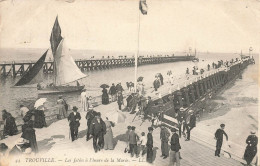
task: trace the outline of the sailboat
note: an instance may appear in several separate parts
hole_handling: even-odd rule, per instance
[[[79,80],[86,77],[86,75],[80,71],[71,55],[68,54],[68,49],[66,46],[65,39],[61,35],[61,31],[58,20],[57,16],[52,30],[50,41],[51,47],[54,59],[53,66],[54,71],[53,74],[53,82],[45,86],[39,83],[43,80],[37,79],[37,81],[33,81],[35,77],[43,74],[43,65],[46,57],[47,51],[44,54],[28,72],[17,82],[15,86],[19,86],[27,84],[37,83],[38,94],[54,94],[72,92],[80,91],[84,89],[85,85],[80,85],[78,81]]]

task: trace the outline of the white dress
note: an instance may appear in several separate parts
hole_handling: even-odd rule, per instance
[[[87,94],[86,92],[82,92],[81,95],[81,106],[83,111],[88,111],[88,107]]]

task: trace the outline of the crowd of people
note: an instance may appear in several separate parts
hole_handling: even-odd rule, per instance
[[[170,128],[165,124],[161,123],[157,126],[154,125],[154,120],[160,116],[158,112],[154,111],[155,102],[149,96],[144,98],[144,86],[141,80],[137,85],[138,89],[137,93],[133,93],[134,84],[131,82],[127,83],[127,87],[130,93],[126,99],[126,106],[125,110],[131,113],[139,113],[142,117],[144,121],[148,119],[152,124],[146,131],[142,131],[140,138],[136,130],[136,126],[128,126],[125,135],[126,148],[125,152],[129,152],[131,157],[144,157],[146,154],[146,161],[153,164],[153,142],[153,131],[160,125],[161,156],[164,160],[169,157],[169,165],[180,165],[180,151],[181,147],[179,139],[183,136],[186,141],[190,141],[192,128],[196,127],[196,116],[193,110],[186,110],[182,107],[176,111],[176,118],[178,122],[177,127]],[[87,96],[86,89],[84,89],[81,94],[81,107],[83,112],[87,112],[85,117],[87,122],[86,142],[93,138],[93,148],[96,153],[102,149],[107,150],[113,150],[114,146],[113,141],[114,137],[112,128],[115,126],[115,122],[110,121],[108,117],[103,120],[100,112],[96,112],[90,102],[91,97]],[[17,140],[16,144],[9,153],[10,155],[29,154],[36,154],[38,151],[38,147],[34,128],[47,127],[43,110],[33,109],[30,110],[22,104],[20,107],[21,115],[23,118],[22,133],[21,137]],[[57,101],[58,119],[62,119],[66,118],[68,120],[70,129],[70,137],[72,142],[78,139],[78,130],[80,125],[81,115],[75,105],[72,109],[72,111],[68,116],[68,104],[61,95]],[[123,110],[122,105],[125,105],[123,94],[124,90],[120,82],[116,86],[113,82],[108,92],[105,86],[102,90],[102,104],[106,105],[110,103],[109,98],[109,94],[111,97],[111,102],[117,102],[119,110]],[[257,147],[258,139],[253,130],[246,140],[247,146],[244,154],[244,158],[249,166],[257,152]],[[17,127],[13,116],[4,109],[2,112],[2,118],[4,121],[4,135],[12,136],[18,133]],[[215,156],[220,157],[221,148],[223,143],[223,136],[226,136],[226,140],[228,140],[228,136],[224,130],[225,125],[221,124],[219,129],[215,132],[216,146]],[[155,92],[164,84],[162,74],[158,73],[155,77],[153,84]],[[218,61],[218,63],[212,63],[212,68],[220,68],[222,65],[229,66],[229,63],[233,63],[233,61],[229,62]],[[1,144],[1,156],[5,153],[8,148],[5,144]],[[168,72],[169,79],[168,81],[173,85],[173,79],[172,72]],[[194,67],[193,70],[193,75],[196,75],[198,68]],[[186,70],[186,75],[190,74],[189,67]],[[160,98],[159,104],[163,104],[163,100]],[[208,65],[206,69],[210,70],[210,65]]]

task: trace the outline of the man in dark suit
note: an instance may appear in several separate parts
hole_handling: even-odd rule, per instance
[[[184,123],[185,123],[185,119],[186,113],[185,109],[182,107],[181,107],[178,112],[177,117],[179,132],[179,136],[181,139],[181,134],[185,135],[184,130],[185,132],[185,127],[186,127]]]
[[[170,162],[169,165],[174,165],[176,162],[176,166],[180,166],[180,153],[179,151],[181,148],[179,141],[179,137],[177,133],[176,134],[177,129],[176,128],[172,128],[171,130],[172,134],[170,145],[171,144],[170,158]]]
[[[79,121],[81,118],[80,113],[77,112],[78,108],[75,106],[73,106],[73,112],[69,114],[68,118],[70,129],[72,141],[75,141],[73,140],[77,139],[78,135],[78,128],[80,125]]]
[[[195,117],[194,112],[195,111],[191,110],[190,109],[188,117],[186,119],[186,125],[187,135],[187,139],[184,141],[189,141],[190,139],[190,132],[196,125],[196,115]]]
[[[161,127],[160,137],[161,141],[161,149],[162,153],[161,157],[163,157],[163,159],[167,158],[169,155],[169,151],[168,144],[170,133],[165,126],[165,124],[162,124]]]
[[[246,161],[248,166],[249,165],[250,165],[256,154],[257,154],[257,150],[258,138],[255,134],[256,134],[255,131],[251,131],[251,135],[248,136],[246,140],[247,145],[246,149],[244,153],[244,158]]]
[[[152,163],[153,161],[153,137],[152,135],[153,129],[152,127],[148,127],[147,142],[146,144],[147,148],[147,162]]]
[[[86,114],[87,124],[88,129],[87,130],[86,140],[87,142],[90,138],[90,134],[91,134],[90,130],[90,126],[92,121],[95,117],[97,113],[93,110],[93,106],[90,106],[89,109],[88,113]]]
[[[144,110],[144,119],[147,119],[148,118],[149,110],[150,112],[153,106],[154,106],[154,102],[152,101],[150,96],[148,96],[147,101],[146,108]]]
[[[135,156],[133,155],[135,154],[137,158],[139,157],[137,153],[137,141],[139,140],[139,136],[135,133],[135,126],[132,126],[131,129],[130,134],[129,132],[128,140],[130,148],[131,157]]]
[[[98,153],[96,152],[103,148],[104,144],[104,135],[106,132],[106,126],[104,122],[101,118],[101,113],[99,112],[97,112],[96,116],[92,121],[90,127],[90,131],[92,136],[93,134],[93,146],[96,153]]]
[[[112,101],[112,102],[116,101],[116,92],[117,94],[116,88],[113,82],[112,85],[109,90],[109,94],[111,95]]]
[[[217,131],[215,133],[215,139],[217,140],[216,144],[216,148],[215,155],[216,156],[220,157],[220,153],[223,141],[223,135],[227,136],[226,137],[227,142],[228,140],[228,136],[225,132],[224,130],[225,126],[225,124],[221,124],[219,129],[217,129]]]

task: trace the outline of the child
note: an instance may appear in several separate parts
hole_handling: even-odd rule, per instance
[[[144,132],[141,133],[140,144],[139,144],[141,147],[141,151],[140,152],[142,156],[143,157],[146,152],[146,147],[147,139]]]

